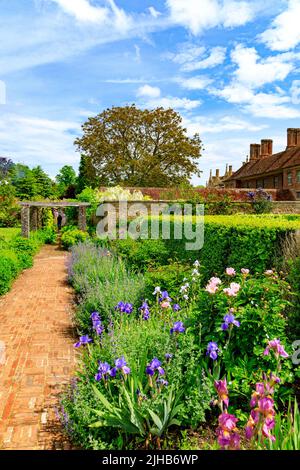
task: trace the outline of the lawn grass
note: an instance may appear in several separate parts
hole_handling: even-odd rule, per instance
[[[0,228],[0,238],[4,239],[5,241],[9,241],[13,239],[16,235],[20,234],[20,228]]]

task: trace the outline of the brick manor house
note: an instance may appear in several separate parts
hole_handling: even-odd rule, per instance
[[[287,146],[285,150],[279,153],[273,154],[273,140],[261,140],[261,144],[250,144],[250,155],[237,171],[232,172],[232,167],[227,168],[224,176],[220,176],[219,170],[216,171],[216,177],[211,174],[207,186],[217,188],[246,188],[253,189],[257,188],[272,189],[276,189],[280,192],[289,193],[289,199],[300,200],[300,128],[289,128],[287,131]]]

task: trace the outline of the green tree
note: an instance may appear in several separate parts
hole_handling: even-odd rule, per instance
[[[11,173],[11,180],[12,184],[15,188],[16,196],[20,199],[28,200],[34,198],[37,194],[37,186],[35,177],[32,171],[28,166],[21,164],[15,164],[11,170],[10,175]]]
[[[76,184],[77,180],[76,173],[72,166],[68,165],[64,165],[60,170],[56,177],[56,181],[58,186],[58,192],[60,196],[65,196],[65,195],[68,191],[70,187],[74,187]]]
[[[49,176],[45,173],[41,166],[36,166],[31,170],[33,175],[35,179],[36,192],[35,196],[40,196],[44,198],[48,198],[52,196],[53,196],[53,182]]]
[[[86,175],[90,178],[88,182],[92,186],[96,184],[109,185],[124,184],[132,186],[165,186],[169,187],[188,182],[193,174],[200,175],[198,161],[201,155],[202,144],[198,134],[188,137],[182,125],[182,117],[172,109],[158,108],[154,110],[140,110],[133,105],[124,107],[115,107],[106,110],[95,117],[90,118],[83,126],[83,136],[75,141],[78,150],[83,156]]]
[[[96,174],[92,166],[88,164],[88,157],[81,155],[80,163],[79,168],[79,172],[77,180],[77,193],[81,193],[86,187],[90,186],[94,188],[98,185]]]

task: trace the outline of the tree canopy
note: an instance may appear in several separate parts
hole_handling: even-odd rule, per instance
[[[96,184],[105,185],[125,184],[131,186],[160,186],[169,187],[188,182],[193,174],[200,175],[198,164],[201,153],[202,144],[198,133],[191,137],[187,135],[186,130],[182,125],[182,117],[172,109],[159,108],[152,110],[141,110],[133,106],[115,107],[106,110],[94,117],[89,118],[87,122],[82,126],[83,134],[81,138],[76,139],[75,144],[82,155],[82,165],[86,182],[92,186]]]

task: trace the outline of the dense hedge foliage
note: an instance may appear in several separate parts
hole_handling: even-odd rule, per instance
[[[2,295],[9,290],[14,280],[21,271],[32,266],[33,262],[33,258],[41,246],[43,244],[47,242],[49,238],[49,230],[40,230],[40,231],[33,233],[29,239],[22,238],[20,235],[15,236],[7,240],[0,237],[0,295]]]
[[[178,240],[173,239],[167,240],[116,240],[113,244],[114,249],[120,254],[133,269],[145,271],[149,270],[149,266],[155,267],[168,264],[170,260],[190,263],[198,259],[204,267],[203,276],[207,279],[213,275],[223,272],[227,266],[232,265],[239,269],[246,266],[253,272],[263,272],[271,267],[281,269],[285,255],[284,250],[286,241],[293,242],[294,232],[300,229],[300,216],[278,216],[274,215],[266,216],[236,215],[238,216],[206,216],[204,228],[204,245],[201,250],[193,251],[186,251],[186,239]],[[174,227],[176,223],[176,217],[171,217],[171,234],[174,233]],[[197,224],[203,221],[193,217],[193,232]],[[144,225],[148,224],[145,220]]]

